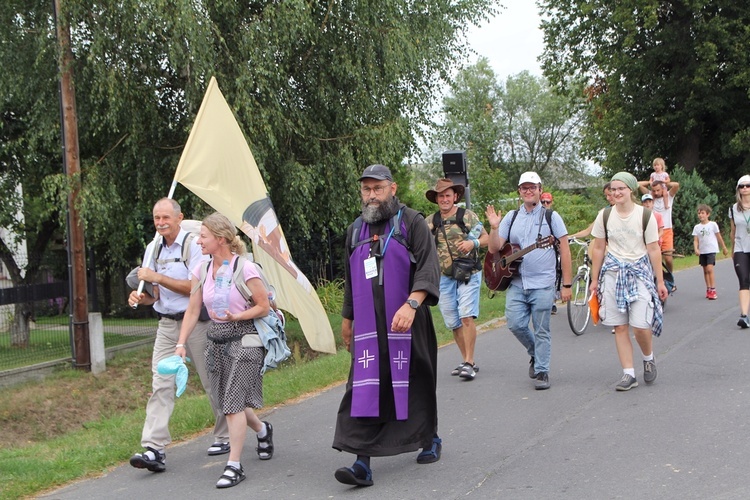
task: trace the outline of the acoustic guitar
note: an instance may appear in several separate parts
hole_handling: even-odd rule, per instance
[[[528,253],[539,248],[546,248],[554,245],[556,241],[556,237],[550,236],[543,238],[539,238],[534,244],[522,249],[517,245],[506,242],[502,248],[497,252],[492,253],[488,252],[485,257],[484,266],[484,279],[487,286],[491,291],[505,291],[508,287],[513,279],[518,273],[521,258]]]

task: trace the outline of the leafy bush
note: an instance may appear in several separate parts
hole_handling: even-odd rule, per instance
[[[344,279],[336,279],[332,281],[320,280],[317,286],[316,291],[323,307],[328,314],[341,314],[343,302],[344,290]]]
[[[682,254],[693,254],[693,240],[692,231],[694,226],[698,223],[697,214],[697,205],[703,203],[709,206],[713,209],[710,219],[717,220],[726,242],[729,232],[729,224],[724,217],[720,216],[727,211],[719,211],[717,194],[713,193],[695,170],[689,174],[681,167],[676,166],[670,174],[671,180],[679,182],[680,188],[675,198],[675,202],[672,210],[675,250]]]

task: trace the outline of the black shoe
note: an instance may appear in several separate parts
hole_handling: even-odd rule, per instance
[[[228,442],[215,442],[208,448],[207,453],[210,456],[214,456],[229,453],[230,449],[230,446]]]
[[[557,307],[554,303],[552,306],[551,313],[552,315],[556,315],[557,313]]]
[[[535,358],[532,356],[529,363],[529,376],[532,380],[536,378],[536,373],[534,367],[535,362]]]
[[[273,438],[273,429],[272,425],[268,422],[262,422],[266,427],[267,433],[265,438],[257,438],[258,444],[256,450],[260,460],[270,460],[273,456],[274,451]],[[262,444],[266,445],[263,447],[259,446]]]
[[[547,372],[539,372],[536,377],[534,384],[536,390],[545,390],[550,388],[550,384]]]
[[[216,484],[216,488],[228,488],[234,486],[245,479],[246,477],[244,473],[243,467],[240,465],[239,469],[228,464],[225,468],[223,473]]]
[[[153,472],[162,472],[166,470],[165,459],[165,453],[154,449],[150,447],[148,447],[141,453],[134,454],[130,459],[130,465],[136,468],[142,469],[146,469]]]
[[[476,375],[476,371],[474,365],[470,364],[471,363],[466,362],[463,366],[461,371],[458,377],[468,380],[473,380]]]
[[[425,448],[418,454],[417,459],[417,463],[422,464],[427,464],[436,462],[440,460],[442,447],[442,440],[437,436],[435,436],[430,447],[431,448]]]
[[[372,472],[370,468],[365,465],[362,461],[358,460],[350,467],[344,467],[340,468],[335,471],[335,478],[341,483],[356,486],[370,486],[374,484],[372,478]]]

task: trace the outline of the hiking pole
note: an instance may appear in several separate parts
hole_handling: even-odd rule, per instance
[[[147,251],[142,263],[141,267],[144,267],[147,263],[151,261],[153,257],[153,253],[158,246],[161,242],[161,236],[157,230],[153,240],[151,247],[147,247]],[[175,189],[178,181],[173,180],[167,198],[172,200],[174,193]],[[137,292],[139,296],[143,291],[145,284],[144,280],[140,280]],[[138,305],[137,303],[132,306],[133,309],[137,309]]]

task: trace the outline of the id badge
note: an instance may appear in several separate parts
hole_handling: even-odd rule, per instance
[[[370,257],[364,260],[364,270],[366,279],[371,279],[377,276],[378,274],[376,259],[375,257]]]

